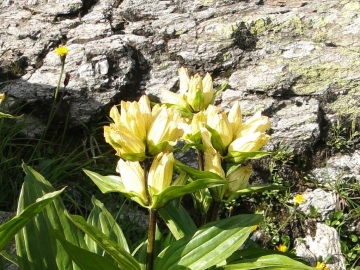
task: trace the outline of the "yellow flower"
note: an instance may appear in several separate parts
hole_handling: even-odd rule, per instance
[[[297,194],[294,199],[294,205],[299,205],[305,202],[307,201],[303,198],[303,196],[299,194]]]
[[[212,103],[214,99],[213,85],[211,76],[207,73],[203,79],[199,74],[189,77],[187,68],[181,68],[178,70],[180,83],[179,95],[165,89],[161,90],[161,94],[163,102],[179,106],[178,108],[184,112],[190,113],[202,111],[208,107],[208,105]]]
[[[104,127],[104,134],[106,142],[110,144],[116,151],[117,155],[124,159],[132,161],[143,161],[149,156],[154,156],[162,151],[171,150],[171,148],[182,135],[182,131],[179,127],[181,119],[180,114],[174,109],[169,109],[164,106],[156,105],[151,111],[149,98],[142,96],[138,102],[121,102],[121,109],[120,113],[115,105],[110,111],[110,116],[114,122],[109,125]]]
[[[120,159],[118,163],[117,170],[118,173],[120,173],[122,180],[124,186],[126,190],[130,192],[131,191],[137,194],[140,198],[143,204],[144,205],[148,205],[147,197],[146,196],[144,172],[139,162],[135,162],[125,161],[121,159]]]
[[[282,252],[286,252],[288,248],[287,247],[286,245],[280,244],[281,245],[277,246],[276,247],[277,250]]]
[[[55,47],[55,51],[56,53],[59,57],[64,59],[68,53],[68,47],[66,46],[60,46],[56,48]]]
[[[5,98],[5,94],[4,93],[0,93],[0,105],[2,103]]]
[[[202,139],[205,146],[215,148],[222,156],[226,156],[228,152],[252,152],[260,150],[260,148],[268,142],[271,137],[265,133],[270,127],[272,125],[266,116],[262,116],[260,112],[257,113],[244,123],[242,123],[240,103],[236,101],[227,115],[217,107],[209,105],[206,111],[207,119],[206,128],[208,132],[202,129]],[[208,141],[212,141],[209,146]]]
[[[181,116],[179,112],[171,108],[167,108],[163,104],[157,111],[148,132],[147,139],[148,150],[149,154],[153,156],[156,155],[162,151],[170,150],[170,148],[175,145],[177,141],[183,134],[183,130],[179,126],[181,120]]]
[[[152,192],[153,190],[156,194],[162,191],[169,186],[170,186],[172,178],[173,172],[173,170],[174,158],[172,153],[159,153],[155,158],[150,168],[148,176],[148,185],[152,187]]]
[[[235,152],[252,152],[260,150],[260,148],[268,142],[271,137],[268,135],[264,133],[260,132],[257,132],[253,133],[248,133],[247,135],[240,137],[235,140],[229,145],[228,150],[230,152],[234,151]]]
[[[325,266],[327,265],[321,262],[317,262],[316,268],[319,269],[325,270],[329,270],[329,267]]]

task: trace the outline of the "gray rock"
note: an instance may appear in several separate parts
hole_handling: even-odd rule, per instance
[[[331,254],[332,258],[326,263],[330,270],[345,270],[345,260],[343,256],[342,256],[339,236],[336,230],[333,228],[321,223],[317,223],[316,228],[316,234],[314,238],[308,235],[304,238],[296,240],[295,251],[296,251],[296,255],[302,257],[314,266],[316,266],[317,258],[321,256],[324,259]]]
[[[323,221],[328,218],[329,214],[335,210],[336,204],[336,196],[334,192],[329,191],[329,192],[325,191],[319,188],[314,190],[309,190],[301,195],[303,196],[303,197],[306,201],[298,206],[298,209],[308,215],[310,214],[310,206],[312,205],[317,211],[320,215],[320,219]]]

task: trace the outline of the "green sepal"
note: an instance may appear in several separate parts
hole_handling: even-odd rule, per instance
[[[164,141],[156,145],[152,146],[149,147],[148,151],[148,155],[151,156],[155,156],[161,152],[169,145],[169,141]]]
[[[220,185],[227,184],[228,182],[227,180],[211,179],[199,179],[186,185],[181,186],[179,185],[174,186],[170,186],[164,189],[164,190],[157,194],[153,192],[151,187],[149,185],[149,189],[151,196],[152,200],[151,205],[149,208],[154,209],[158,209],[162,207],[171,201],[175,199],[191,193],[201,189],[208,188]]]
[[[228,152],[227,156],[225,158],[226,161],[237,163],[243,163],[249,159],[258,159],[268,155],[269,155],[273,154],[271,152],[261,151],[248,152],[244,152],[230,151],[232,152]]]
[[[206,147],[203,144],[199,143],[187,143],[185,146],[180,149],[175,150],[174,152],[183,152],[191,148],[194,148],[198,150],[205,151]]]
[[[50,235],[58,240],[69,256],[80,269],[85,270],[96,270],[100,269],[113,270],[120,270],[112,261],[105,258],[97,254],[91,252],[87,250],[74,245],[66,240],[60,231],[56,230],[52,230],[54,231],[50,231]]]
[[[206,129],[211,133],[211,141],[212,145],[222,156],[225,155],[227,150],[226,147],[223,142],[221,138],[221,136],[218,132],[218,131],[214,129],[207,125],[205,125]]]
[[[165,103],[163,104],[167,106],[166,107],[170,108],[174,108],[178,111],[179,111],[182,117],[191,119],[193,114],[191,109],[189,105],[189,107],[185,107],[175,104]]]
[[[21,213],[5,223],[0,226],[0,250],[2,250],[7,244],[18,232],[21,229],[36,215],[41,211],[51,202],[63,192],[65,188],[54,192],[48,193],[36,200],[36,202],[26,207]]]
[[[175,168],[182,170],[186,172],[191,176],[196,179],[211,179],[224,180],[229,181],[216,174],[211,172],[205,171],[200,171],[190,167],[184,164],[177,160],[175,160],[174,164]]]
[[[255,225],[262,221],[262,215],[255,215],[240,215],[209,223],[202,227],[192,236],[187,236],[173,243],[159,254],[154,263],[154,269],[158,270],[181,269],[193,269],[200,270],[205,269],[223,262],[245,242]]]
[[[90,177],[91,179],[97,186],[101,191],[103,193],[117,192],[122,194],[128,198],[129,198],[135,201],[142,206],[146,208],[147,208],[147,204],[143,200],[141,196],[135,192],[127,191],[124,186],[122,180],[123,179],[119,176],[115,176],[111,175],[107,176],[103,176],[97,173],[84,169],[83,170],[86,175]]]
[[[90,237],[106,252],[118,263],[121,269],[134,270],[139,270],[141,269],[140,265],[135,258],[130,255],[121,245],[115,242],[97,228],[87,223],[83,217],[75,215],[69,215],[67,212],[66,215],[77,227],[83,231]],[[103,269],[108,269],[106,268],[100,268]]]

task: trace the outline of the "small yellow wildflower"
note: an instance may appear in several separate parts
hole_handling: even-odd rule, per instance
[[[67,46],[60,46],[56,48],[55,47],[55,51],[58,56],[60,56],[60,58],[65,58],[68,53],[68,51],[69,51]]]
[[[277,250],[282,252],[286,252],[288,248],[287,247],[286,245],[282,244],[278,245],[280,246],[276,246],[276,248]]]
[[[305,202],[306,201],[301,194],[297,194],[294,199],[294,205],[299,205]]]
[[[258,226],[257,225],[253,227],[251,231],[251,232],[255,232],[257,230]]]
[[[329,266],[328,268],[323,262],[317,262],[316,268],[319,269],[325,270],[329,270]]]

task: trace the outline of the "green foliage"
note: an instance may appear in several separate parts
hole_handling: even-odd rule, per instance
[[[337,119],[337,123],[336,124],[331,126],[329,132],[328,139],[327,137],[326,144],[330,147],[332,148],[336,151],[344,152],[350,149],[354,146],[355,141],[360,134],[356,127],[356,119],[352,120],[350,129],[347,128],[342,125],[341,120]]]

